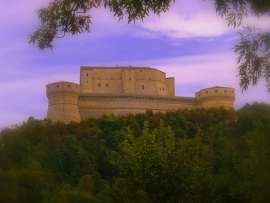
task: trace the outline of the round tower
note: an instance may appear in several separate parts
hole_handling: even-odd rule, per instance
[[[61,121],[67,124],[68,123],[72,121],[78,122],[81,120],[78,107],[79,85],[74,83],[62,81],[53,83],[46,85],[46,94],[48,98],[48,106],[47,119],[49,119],[53,121],[53,122],[60,121]]]
[[[235,94],[235,89],[233,88],[227,87],[223,87],[215,86],[217,87],[212,87],[200,90],[199,92],[196,92],[195,96],[197,100],[198,106],[199,107],[208,108],[215,107],[213,108],[218,108],[222,106],[227,109],[232,108],[234,108]]]

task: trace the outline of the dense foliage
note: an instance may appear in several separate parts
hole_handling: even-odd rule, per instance
[[[64,124],[60,122],[55,123],[37,120],[31,117],[21,125],[3,129],[0,133],[0,202],[39,202],[43,203],[52,202],[79,203],[88,202],[99,203],[104,202],[121,203],[146,203],[212,202],[270,202],[270,196],[270,105],[255,103],[251,105],[247,104],[240,110],[210,109],[179,110],[162,114],[149,111],[144,114],[130,115],[117,117],[113,116],[104,116],[98,119],[90,119],[77,123]]]

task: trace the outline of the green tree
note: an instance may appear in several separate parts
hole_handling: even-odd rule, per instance
[[[206,202],[210,199],[212,185],[210,167],[206,160],[211,156],[211,149],[204,146],[200,134],[197,135],[195,139],[189,140],[177,140],[169,127],[165,127],[161,121],[159,128],[150,133],[147,122],[146,121],[143,131],[143,135],[136,139],[131,133],[128,140],[126,140],[121,144],[120,151],[114,153],[113,165],[116,165],[120,173],[120,177],[116,181],[113,188],[107,190],[107,194],[108,202],[181,202]]]
[[[41,22],[39,27],[30,37],[30,43],[37,44],[40,49],[51,48],[53,47],[52,43],[54,39],[64,37],[68,32],[73,35],[85,32],[90,32],[91,18],[88,11],[95,8],[103,6],[113,12],[115,16],[121,20],[126,14],[129,22],[134,22],[138,20],[142,20],[152,12],[157,15],[163,12],[168,11],[171,5],[176,0],[151,0],[147,1],[143,0],[51,0],[47,8],[38,9],[38,16]],[[250,85],[256,85],[260,78],[266,78],[268,89],[270,91],[270,38],[270,34],[269,30],[263,31],[252,25],[244,25],[245,31],[240,34],[240,40],[239,44],[235,45],[234,49],[239,55],[238,60],[239,66],[240,86],[244,92]],[[248,16],[260,16],[270,13],[270,0],[214,0],[216,13],[224,18],[228,21],[228,25],[236,27],[241,25],[244,18]]]

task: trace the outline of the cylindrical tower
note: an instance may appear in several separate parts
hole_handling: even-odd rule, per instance
[[[78,122],[81,120],[78,108],[78,107],[79,85],[74,83],[62,81],[58,82],[57,82],[46,85],[46,94],[48,98],[48,106],[47,119],[49,119],[53,121],[53,122],[60,121],[61,121],[67,124],[68,123],[72,121]]]
[[[199,107],[208,108],[215,107],[213,108],[218,108],[222,106],[227,109],[232,108],[234,108],[235,94],[235,90],[234,88],[226,87],[221,87],[215,86],[217,87],[212,87],[200,90],[199,92],[196,92],[195,96],[197,100],[198,106]]]

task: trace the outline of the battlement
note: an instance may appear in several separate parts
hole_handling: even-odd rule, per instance
[[[218,108],[222,106],[226,108],[234,108],[235,94],[235,89],[230,87],[212,87],[203,89],[195,93],[195,97],[189,97],[175,96],[175,80],[173,77],[167,78],[165,73],[156,69],[148,67],[122,66],[111,67],[81,66],[80,71],[80,85],[73,83],[62,81],[49,84],[46,87],[46,92],[48,99],[48,111],[47,118],[53,121],[59,120],[67,123],[73,121],[79,121],[91,117],[98,117],[104,114],[125,115],[129,113],[143,113],[147,110],[151,110],[155,112],[160,112],[173,111],[182,108],[192,109],[197,108],[209,108],[213,107]]]

